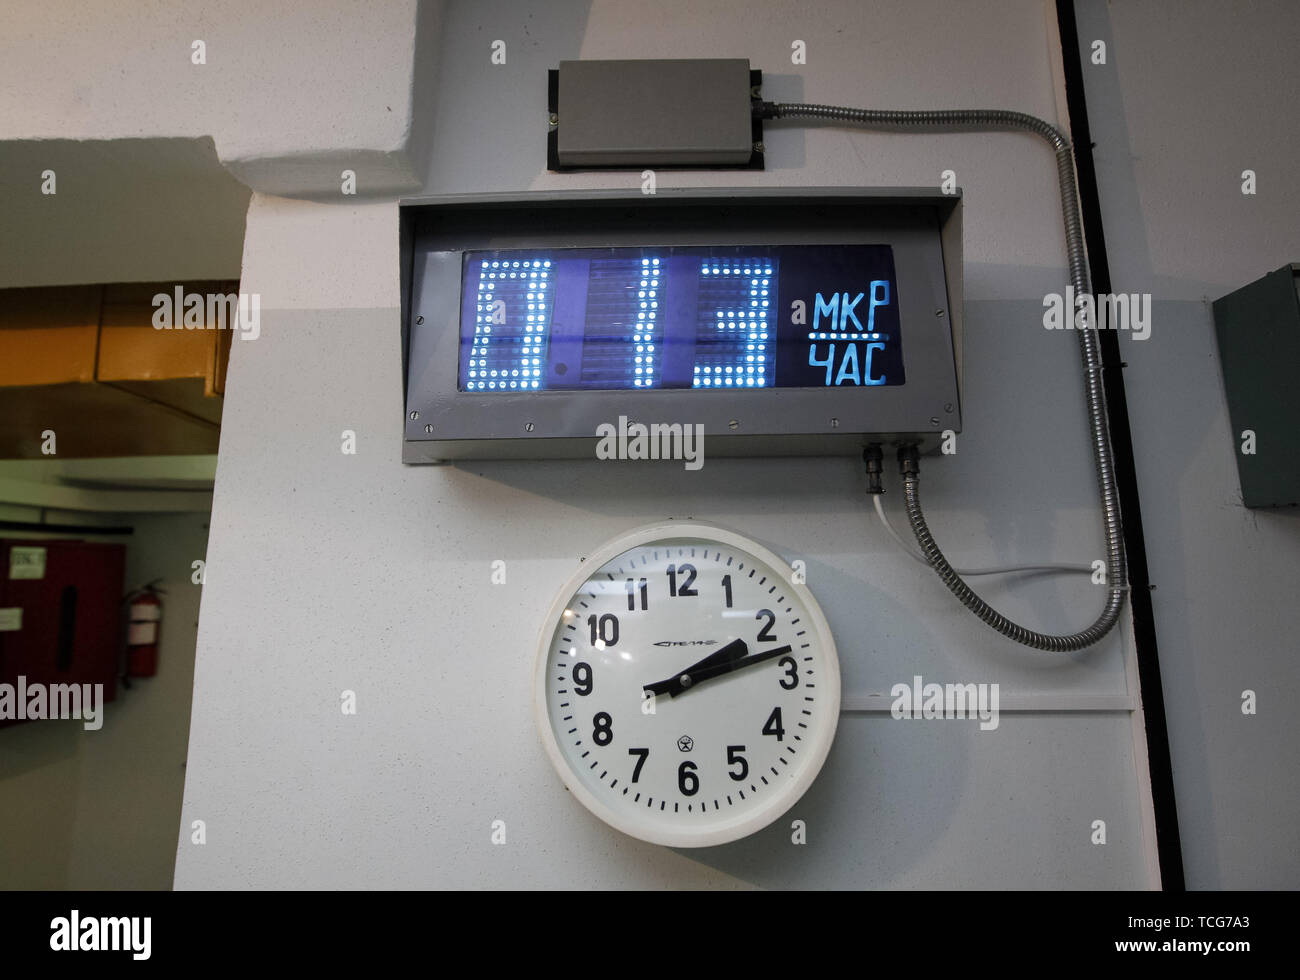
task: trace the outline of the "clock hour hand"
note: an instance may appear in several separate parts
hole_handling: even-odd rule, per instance
[[[645,685],[643,689],[655,695],[668,694],[674,697],[683,692],[696,678],[699,672],[721,667],[725,673],[731,663],[747,655],[749,650],[743,640],[737,639],[694,664],[661,681]]]
[[[683,684],[683,690],[702,681],[746,668],[774,658],[790,654],[793,650],[789,645],[785,645],[738,658],[724,664],[716,664],[701,669],[689,675],[690,684]]]

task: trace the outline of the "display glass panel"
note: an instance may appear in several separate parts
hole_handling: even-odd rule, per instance
[[[898,293],[892,249],[886,245],[782,245],[778,246],[692,246],[487,250],[465,252],[461,308],[458,389],[478,393],[656,389],[819,388],[904,384]]]

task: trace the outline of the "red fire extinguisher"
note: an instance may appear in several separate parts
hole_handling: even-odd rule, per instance
[[[129,622],[127,636],[127,654],[126,677],[150,677],[156,675],[157,667],[158,635],[162,617],[162,591],[153,582],[128,596],[129,608]]]

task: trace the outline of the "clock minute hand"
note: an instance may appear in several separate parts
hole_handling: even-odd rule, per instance
[[[791,646],[785,645],[736,659],[724,664],[718,664],[703,668],[690,674],[691,685],[684,685],[683,689],[705,680],[743,669],[792,652]]]
[[[748,649],[743,640],[737,639],[728,644],[696,663],[676,673],[670,678],[650,684],[644,685],[644,689],[655,695],[667,693],[674,697],[683,692],[697,677],[700,671],[714,670],[720,667],[726,671],[731,663],[747,655]],[[684,678],[688,679],[683,683]]]

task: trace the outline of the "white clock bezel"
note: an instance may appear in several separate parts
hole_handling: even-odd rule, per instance
[[[569,792],[595,816],[622,833],[653,844],[687,848],[713,846],[739,840],[762,829],[789,811],[803,796],[820,772],[837,730],[841,700],[840,672],[834,639],[820,607],[806,586],[794,581],[792,568],[774,552],[745,536],[722,526],[700,521],[665,521],[632,529],[591,552],[562,587],[542,626],[535,666],[534,689],[535,719],[547,756]],[[546,686],[548,657],[558,623],[573,596],[598,568],[629,549],[666,538],[697,538],[746,551],[770,566],[805,607],[821,649],[825,651],[825,675],[819,678],[819,691],[830,721],[820,725],[813,735],[805,764],[796,778],[783,785],[749,815],[727,827],[703,830],[687,827],[669,830],[637,820],[634,811],[618,811],[591,792],[573,771],[554,734],[549,716]]]

